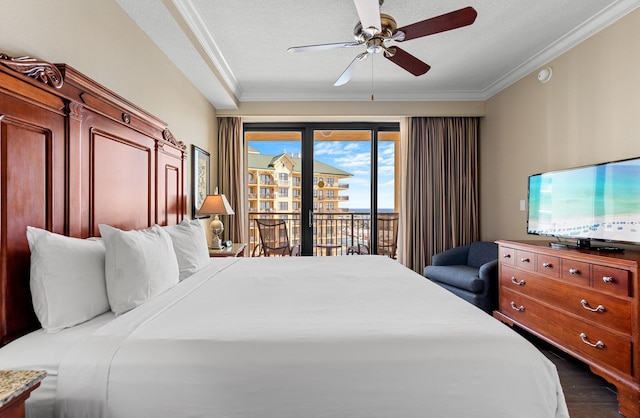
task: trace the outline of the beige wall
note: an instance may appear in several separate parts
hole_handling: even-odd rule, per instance
[[[194,144],[214,154],[213,145],[217,132],[215,109],[209,103],[135,23],[129,17],[114,0],[59,0],[53,1],[31,0],[0,0],[0,51],[12,56],[30,56],[47,61],[68,64],[128,100],[165,121],[176,138],[188,144]],[[212,165],[217,160],[212,157]]]
[[[640,156],[640,50],[637,43],[640,38],[640,8],[547,64],[553,68],[553,77],[546,85],[537,81],[537,71],[487,101],[485,118],[481,121],[481,233],[483,239],[533,239],[537,237],[526,235],[526,212],[519,211],[519,201],[527,198],[527,175],[545,171]]]

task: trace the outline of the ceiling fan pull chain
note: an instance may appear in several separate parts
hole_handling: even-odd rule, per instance
[[[374,102],[374,57],[373,55],[375,54],[372,54],[372,58],[371,61],[372,65],[371,78],[371,101]]]

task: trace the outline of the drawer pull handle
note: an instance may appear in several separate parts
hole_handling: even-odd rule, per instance
[[[603,278],[603,282],[607,283],[611,283],[615,281],[614,280],[613,277],[608,276],[604,276]]]
[[[505,253],[504,255],[503,253],[503,258],[511,258],[511,254],[507,253]]]
[[[511,280],[513,284],[520,286],[524,286],[526,283],[525,279],[523,279],[519,281],[514,277],[511,277]]]
[[[599,305],[595,308],[593,308],[589,307],[589,304],[587,300],[583,299],[581,302],[582,307],[587,310],[593,312],[603,312],[605,311],[605,307],[603,305]]]
[[[578,269],[573,268],[569,269],[569,273],[573,275],[579,274],[579,271],[577,270]]]
[[[524,306],[517,307],[515,303],[515,302],[511,301],[510,304],[511,308],[517,311],[522,312],[525,310]]]
[[[581,333],[580,336],[580,337],[584,343],[594,348],[603,349],[605,346],[605,344],[601,341],[600,340],[595,343],[591,343],[588,339],[587,335],[585,333]]]
[[[543,265],[542,263],[543,268],[550,268],[552,267],[551,263],[544,262]]]
[[[521,258],[521,262],[526,263],[530,261],[528,258],[523,258],[525,257]]]

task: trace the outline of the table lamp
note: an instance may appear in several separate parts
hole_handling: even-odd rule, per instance
[[[212,195],[207,195],[200,208],[198,211],[198,215],[214,215],[214,218],[210,225],[212,233],[212,241],[210,247],[212,249],[221,249],[223,248],[220,236],[224,230],[223,222],[219,219],[219,215],[233,215],[234,212],[224,194],[217,194],[217,187],[216,189],[216,194]]]

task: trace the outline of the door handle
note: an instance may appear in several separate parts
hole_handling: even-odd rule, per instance
[[[309,210],[309,228],[312,228],[313,226],[313,210]]]

